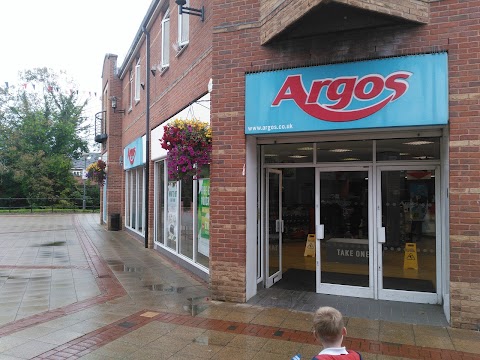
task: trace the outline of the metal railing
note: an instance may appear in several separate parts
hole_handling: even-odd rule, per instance
[[[108,136],[107,137],[106,130],[106,125],[105,121],[106,111],[101,111],[95,114],[95,141],[101,143],[105,142]]]
[[[99,199],[95,199],[90,197],[86,197],[85,208],[83,202],[83,197],[77,198],[69,198],[53,197],[51,198],[0,198],[0,213],[23,212],[82,212],[92,212],[99,211],[100,206]]]

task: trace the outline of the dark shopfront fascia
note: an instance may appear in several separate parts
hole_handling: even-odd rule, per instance
[[[336,65],[277,71],[247,75],[246,133],[247,137],[247,170],[256,168],[259,175],[255,180],[247,178],[247,206],[258,206],[259,220],[247,216],[247,240],[255,233],[259,240],[253,256],[258,262],[247,264],[247,294],[254,294],[257,285],[267,287],[303,283],[304,289],[320,293],[422,303],[443,304],[446,314],[449,306],[448,265],[448,203],[446,198],[448,159],[448,111],[446,70],[447,54],[432,54]],[[379,110],[359,120],[333,122],[311,117],[327,108],[327,115],[342,108],[372,107],[386,100]],[[315,256],[305,256],[308,234],[315,234]],[[342,103],[343,91],[350,86],[354,97],[364,97],[361,102],[356,98]],[[423,114],[412,116],[411,111],[417,111],[416,98],[422,98]],[[435,88],[423,87],[430,82],[420,76],[434,77],[437,82]],[[330,102],[330,106],[317,107],[305,99]],[[258,89],[271,96],[263,101],[261,95],[250,89]],[[415,261],[405,259],[413,247]],[[295,124],[282,119],[297,119],[301,129]],[[388,80],[392,74],[400,74],[396,80]],[[310,94],[297,94],[310,88]],[[369,93],[373,98],[364,106]],[[288,133],[291,124],[295,133]],[[429,103],[432,98],[443,100]],[[349,116],[348,110],[339,116]]]

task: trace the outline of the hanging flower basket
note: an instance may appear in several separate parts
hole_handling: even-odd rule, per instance
[[[103,186],[105,182],[106,178],[106,164],[103,160],[98,160],[98,161],[91,164],[86,168],[87,174],[86,174],[88,179],[95,182],[96,183],[101,186]]]
[[[169,179],[174,181],[183,179],[189,177],[197,177],[201,174],[202,167],[209,164],[211,159],[212,143],[211,129],[208,123],[197,120],[177,120],[164,126],[164,135],[160,140],[162,148],[168,150],[167,157]]]

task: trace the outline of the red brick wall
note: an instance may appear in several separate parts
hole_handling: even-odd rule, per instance
[[[122,115],[119,113],[114,113],[111,107],[110,97],[113,96],[121,97],[121,82],[115,75],[117,55],[107,55],[104,61],[103,73],[102,90],[103,95],[107,100],[103,101],[105,113],[103,114],[103,118],[106,122],[106,130],[108,137],[105,145],[105,150],[108,156],[107,161],[107,176],[108,180],[107,201],[107,227],[110,227],[109,219],[109,215],[117,213],[121,215],[121,228],[123,223],[124,207],[123,172],[123,167],[120,162],[120,158],[123,154],[122,141],[122,130],[121,121]],[[100,222],[102,222],[103,216],[103,191],[101,197],[101,203]]]
[[[279,42],[260,47],[259,0],[231,1],[215,0],[213,10],[213,57],[212,61],[214,85],[212,97],[213,157],[211,187],[211,276],[212,290],[215,297],[235,301],[245,301],[245,178],[241,176],[245,157],[244,112],[244,86],[245,72],[379,57],[447,50],[449,54],[450,98],[450,181],[449,189],[450,215],[451,287],[452,326],[474,329],[480,322],[480,283],[480,220],[480,157],[478,149],[480,138],[479,102],[480,96],[480,43],[479,39],[480,1],[445,0],[430,3],[430,23],[426,25],[407,25],[388,28],[338,33],[297,41]]]
[[[212,12],[207,7],[204,23],[198,16],[189,16],[190,25],[189,44],[180,55],[176,56],[175,51],[170,46],[170,65],[167,71],[160,73],[161,40],[161,21],[170,2],[170,43],[177,41],[178,14],[178,7],[173,0],[168,1],[162,0],[160,4],[161,8],[150,29],[150,68],[158,66],[155,77],[149,70],[150,80],[150,129],[154,128],[173,116],[194,101],[207,93],[207,85],[212,75],[211,53],[212,45]],[[120,98],[118,109],[126,109],[125,116],[111,113],[107,114],[109,124],[113,128],[120,127],[119,138],[115,140],[120,147],[123,156],[123,148],[136,139],[145,135],[146,131],[146,89],[141,91],[140,101],[134,104],[129,112],[129,88],[130,68],[134,74],[137,55],[140,59],[141,67],[141,82],[146,84],[146,50],[145,35],[140,41],[140,47],[134,55],[132,64],[126,68],[125,74],[116,80],[112,72],[104,72],[103,80],[104,84],[109,79],[112,88],[111,93]],[[154,189],[154,165],[151,160],[149,167],[149,246],[153,247],[154,215],[153,203]],[[124,194],[125,178],[123,170],[120,177],[122,181],[120,186],[122,201],[120,214],[124,215]],[[191,0],[190,7],[198,8],[204,3],[200,0]],[[150,138],[150,149],[154,141],[158,143],[159,139]],[[109,159],[118,161],[118,156],[112,158],[109,152]],[[123,65],[117,64],[118,68]]]

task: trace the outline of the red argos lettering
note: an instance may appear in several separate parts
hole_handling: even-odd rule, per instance
[[[135,160],[136,148],[131,148],[129,149],[128,150],[128,158],[131,165],[133,165]]]
[[[385,84],[386,87],[395,91],[395,96],[392,98],[392,102],[393,101],[397,99],[407,92],[409,85],[407,81],[406,81],[412,74],[413,73],[405,72],[396,72],[390,76],[386,79]]]
[[[305,89],[301,75],[292,75],[288,76],[272,103],[272,106],[279,106],[283,100],[292,100],[306,113],[318,119],[333,122],[344,122],[358,120],[369,116],[379,111],[389,103],[398,99],[408,91],[409,86],[407,79],[413,74],[405,71],[396,71],[386,77],[376,74],[370,74],[361,78],[355,77],[340,77],[333,79],[321,79],[313,81],[309,92]],[[386,92],[386,97],[379,98],[377,102],[364,107],[346,110],[354,98],[358,101],[372,101]],[[318,101],[323,89],[326,97],[331,103],[321,105]]]

